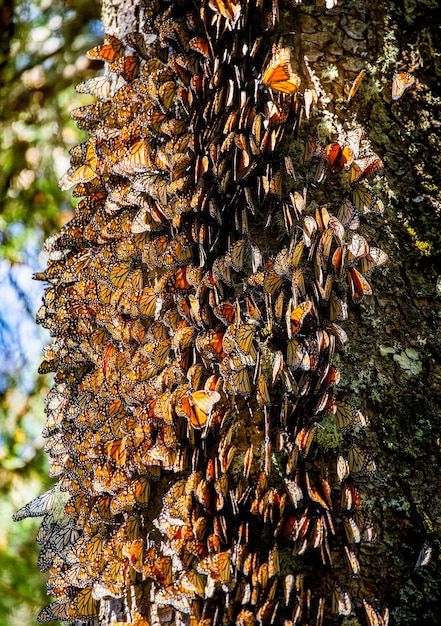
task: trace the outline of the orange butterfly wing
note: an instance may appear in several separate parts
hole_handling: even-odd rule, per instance
[[[193,427],[199,429],[204,427],[209,417],[214,406],[220,399],[220,395],[218,392],[214,391],[199,390],[192,393],[190,397],[190,402],[192,406],[192,410],[190,416],[190,421]]]
[[[416,84],[416,80],[414,76],[407,72],[395,72],[393,76],[392,83],[392,99],[397,100],[402,97],[405,92]]]
[[[300,78],[296,75],[292,69],[290,61],[290,52],[288,48],[284,48],[280,49],[277,49],[269,64],[262,74],[262,83],[282,93],[291,94],[295,93],[300,85]]]

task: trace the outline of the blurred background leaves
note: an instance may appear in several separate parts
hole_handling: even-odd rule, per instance
[[[96,73],[85,55],[86,51],[98,43],[103,36],[98,1],[5,0],[0,4],[0,352],[0,496],[0,626],[26,626],[36,624],[36,613],[46,602],[45,576],[35,567],[39,551],[34,539],[41,520],[33,518],[15,525],[10,518],[15,510],[51,486],[41,433],[44,423],[44,399],[50,387],[50,378],[36,375],[43,345],[49,341],[48,334],[35,324],[35,314],[41,303],[44,284],[33,281],[32,274],[44,268],[47,263],[42,249],[44,240],[73,216],[71,196],[58,189],[57,181],[69,166],[68,149],[84,140],[84,135],[69,118],[69,110],[90,102],[91,98],[75,92],[73,86]]]

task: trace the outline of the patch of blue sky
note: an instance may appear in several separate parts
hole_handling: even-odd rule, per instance
[[[29,392],[33,387],[36,374],[44,345],[50,342],[49,333],[35,323],[35,314],[41,305],[44,288],[44,284],[33,280],[32,276],[36,269],[36,258],[31,254],[25,263],[12,266],[7,260],[0,261],[0,341],[3,357],[0,361],[0,391],[4,391],[11,384],[11,380],[25,392]]]

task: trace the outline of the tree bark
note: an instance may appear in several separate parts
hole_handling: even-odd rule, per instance
[[[424,585],[435,586],[437,564],[418,554],[438,547],[440,514],[437,469],[439,451],[437,402],[440,380],[436,269],[439,237],[427,223],[428,210],[439,211],[439,198],[428,156],[437,142],[432,133],[434,113],[432,77],[423,73],[433,57],[430,47],[411,48],[430,35],[430,22],[416,39],[406,28],[400,50],[398,26],[406,20],[392,4],[344,2],[326,10],[280,2],[278,17],[273,3],[270,10],[214,1],[202,7],[153,3],[103,3],[106,32],[119,40],[139,31],[156,53],[137,51],[142,83],[111,50],[108,71],[125,77],[111,92],[109,113],[90,111],[90,137],[80,178],[76,163],[61,184],[77,184],[77,193],[91,199],[94,180],[106,199],[93,218],[93,199],[82,217],[48,244],[52,257],[46,278],[66,296],[75,315],[74,340],[92,364],[73,377],[59,355],[72,355],[66,313],[60,308],[53,323],[49,295],[41,319],[61,339],[57,362],[56,392],[80,424],[77,431],[47,425],[51,449],[60,439],[75,462],[84,436],[87,480],[78,474],[79,490],[63,467],[61,487],[72,495],[65,509],[81,532],[64,560],[54,560],[51,569],[54,594],[57,566],[74,591],[74,600],[59,599],[53,614],[68,620],[86,618],[79,603],[89,586],[74,582],[74,564],[85,577],[83,559],[93,541],[102,541],[101,555],[90,571],[91,620],[101,599],[100,623],[177,624],[363,623],[363,606],[368,624],[387,624],[387,605],[398,623],[435,619],[434,602],[424,597]],[[146,155],[135,154],[145,137],[132,125],[112,121],[133,103],[145,110]],[[352,161],[379,158],[384,162],[384,175],[348,180]],[[362,189],[371,199],[352,215],[364,239],[355,239],[356,225],[343,223],[341,205]],[[390,99],[392,74],[407,69],[420,76],[397,100]],[[289,49],[291,55],[283,87],[265,70]],[[264,122],[250,149],[242,146],[251,133],[246,112],[247,104]],[[128,179],[151,198],[140,213],[123,186]],[[350,339],[334,358],[332,347],[345,337],[338,329],[348,298],[350,313],[344,327]],[[163,148],[189,130],[194,137],[172,155]],[[349,251],[347,266],[328,259],[339,247]],[[367,72],[357,92],[348,100],[351,83],[364,67]],[[154,35],[161,19],[169,21],[156,37],[137,29],[150,24]],[[145,345],[142,366],[155,369],[155,376],[133,365]],[[219,58],[213,52],[232,32],[229,45]],[[389,264],[376,263],[379,248],[388,252]],[[227,101],[235,102],[227,121],[221,99]],[[128,39],[126,60],[140,40]],[[335,417],[341,410],[350,421],[340,426]],[[184,29],[199,38],[190,48]],[[81,334],[96,338],[86,350]],[[377,192],[386,206],[385,217],[380,214]],[[224,152],[229,154],[224,172],[219,171]],[[197,50],[199,70],[189,69]],[[312,145],[311,159],[303,156],[307,142]],[[329,313],[332,298],[342,313]],[[262,48],[249,52],[260,34]],[[112,218],[132,212],[127,223]],[[86,276],[78,289],[74,272]],[[139,172],[157,174],[154,184]],[[173,94],[165,105],[166,82]],[[171,356],[161,361],[162,344]],[[242,115],[238,132],[235,107]],[[346,273],[352,288],[346,298]],[[318,101],[310,108],[306,93]],[[328,294],[326,276],[333,276]]]

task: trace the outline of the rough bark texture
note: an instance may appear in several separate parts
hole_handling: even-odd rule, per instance
[[[101,602],[101,623],[220,624],[388,624],[386,605],[393,610],[396,623],[436,623],[436,559],[426,563],[440,536],[438,409],[440,375],[435,259],[439,257],[439,236],[426,217],[428,208],[439,216],[439,193],[433,180],[436,140],[432,134],[439,102],[431,84],[433,40],[428,22],[413,40],[404,16],[392,5],[345,2],[328,11],[280,2],[278,17],[273,3],[228,4],[208,3],[103,5],[107,32],[125,40],[122,50],[111,38],[94,56],[109,62],[109,84],[99,94],[99,103],[74,114],[92,138],[73,154],[73,166],[61,183],[84,196],[74,221],[48,243],[52,262],[42,277],[51,282],[40,318],[58,340],[47,352],[44,369],[57,369],[56,385],[49,399],[47,433],[53,473],[70,497],[63,518],[60,493],[32,508],[44,514],[41,565],[52,568],[49,588],[59,601],[40,616],[94,622]],[[272,83],[266,70],[289,48],[291,57],[286,86]],[[406,69],[420,78],[392,102],[391,74]],[[348,103],[349,86],[363,67],[367,74]],[[290,155],[296,177],[290,176],[284,157]],[[403,32],[410,44],[400,49],[398,34]],[[386,204],[385,217],[381,215],[377,192]],[[371,161],[377,168],[373,174],[362,171]],[[379,248],[386,251],[390,260],[384,267]],[[261,33],[265,36],[254,52],[253,43]],[[132,36],[140,23],[142,39]],[[339,248],[348,256],[339,263]],[[306,94],[318,101],[311,108]],[[372,455],[380,469],[374,475]],[[81,87],[94,93],[94,83]]]
[[[102,20],[105,33],[112,35],[122,40],[129,33],[138,31],[139,27],[138,19],[139,9],[139,5],[132,0],[125,0],[110,2],[104,0],[102,4]]]

